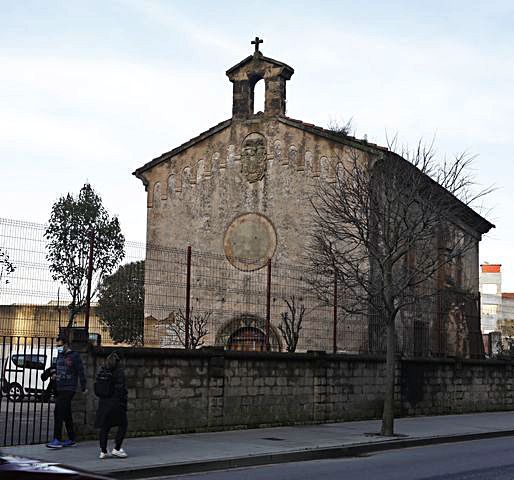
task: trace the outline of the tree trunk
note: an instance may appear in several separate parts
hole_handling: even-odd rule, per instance
[[[68,323],[66,328],[68,329],[68,330],[72,328],[74,323],[75,318],[80,311],[80,308],[74,307],[68,307]]]
[[[385,436],[392,436],[394,433],[394,397],[395,375],[395,351],[396,347],[395,326],[394,318],[388,321],[386,329],[387,335],[385,385],[385,392],[381,434]]]

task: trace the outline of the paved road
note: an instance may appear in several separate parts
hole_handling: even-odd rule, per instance
[[[514,480],[514,437],[503,437],[503,438],[419,447],[380,453],[362,457],[341,459],[291,463],[182,476],[161,477],[161,480],[169,479],[178,480],[290,480],[344,480],[348,479],[379,480]]]
[[[5,396],[0,399],[0,446],[19,445],[34,443],[43,443],[49,440],[49,436],[52,432],[53,426],[53,412],[54,404],[42,403],[31,398],[30,401],[16,402],[8,402]]]

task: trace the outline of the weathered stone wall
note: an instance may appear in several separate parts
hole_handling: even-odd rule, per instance
[[[236,218],[245,213],[263,216],[271,223],[275,237],[271,251],[262,256],[265,265],[267,256],[292,266],[305,264],[306,246],[309,240],[308,232],[312,212],[309,199],[317,183],[334,181],[338,165],[358,155],[366,162],[367,154],[328,139],[285,124],[274,117],[256,115],[249,121],[234,121],[215,134],[200,141],[144,173],[148,186],[148,213],[147,236],[148,246],[145,268],[145,312],[146,324],[152,319],[163,320],[183,308],[183,279],[185,253],[165,249],[183,248],[190,244],[194,251],[212,252],[221,256],[219,261],[193,258],[192,279],[192,305],[195,311],[212,312],[210,330],[205,344],[215,345],[227,327],[241,315],[254,316],[256,328],[265,319],[265,297],[256,302],[256,289],[265,292],[266,270],[246,272],[233,267],[225,258],[225,234]],[[326,349],[330,342],[331,310],[322,311],[305,302],[308,310],[303,327],[312,331],[300,341],[299,350]],[[265,148],[262,178],[255,180],[244,168],[244,143],[249,135],[259,136]],[[287,278],[291,288],[272,303],[271,324],[277,327],[285,307],[282,296],[299,295],[297,279]],[[151,336],[160,338],[160,346],[180,347],[163,329]],[[257,253],[267,239],[248,235],[238,244],[246,246],[254,241]],[[364,348],[360,340],[354,344],[341,345],[341,349],[358,352]],[[195,295],[194,289],[199,289],[200,294]]]
[[[235,352],[206,349],[191,351],[164,349],[117,349],[123,353],[129,393],[129,435],[147,435],[281,425],[305,424],[380,418],[384,391],[384,363],[382,358],[345,355],[330,355],[317,353],[290,354]],[[496,361],[403,361],[398,363],[396,393],[398,415],[426,415],[512,409],[512,363]],[[85,404],[80,404],[84,411],[76,414],[84,437],[96,435],[93,425],[96,399],[90,394]],[[101,348],[89,354],[86,363],[91,392],[95,371],[112,348]]]
[[[513,395],[512,391],[513,381],[513,366],[511,362],[488,360],[466,360],[462,361],[454,360],[411,360],[402,362],[401,371],[401,376],[398,380],[401,387],[401,412],[405,415],[421,415],[444,414],[501,410],[509,410],[513,408]]]
[[[258,212],[270,219],[277,229],[277,249],[275,258],[280,261],[297,262],[304,259],[306,241],[305,228],[308,224],[311,212],[309,198],[317,180],[334,181],[337,164],[345,161],[350,154],[350,148],[324,138],[287,125],[274,118],[256,116],[250,121],[233,121],[228,127],[179,153],[174,157],[159,164],[144,174],[148,184],[148,210],[147,243],[167,247],[184,247],[190,244],[195,249],[223,254],[223,239],[225,231],[235,217],[246,212]],[[241,156],[244,140],[251,132],[264,135],[266,149],[265,170],[261,180],[249,182],[242,168]]]

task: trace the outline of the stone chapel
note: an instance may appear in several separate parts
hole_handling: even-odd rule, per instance
[[[294,72],[293,68],[283,62],[264,56],[259,47],[262,40],[255,38],[255,52],[227,70],[226,74],[233,87],[232,117],[154,159],[136,170],[133,174],[142,181],[147,192],[147,249],[145,288],[145,317],[157,322],[172,314],[174,293],[163,292],[174,267],[149,251],[157,246],[161,249],[183,249],[190,245],[194,251],[208,251],[222,256],[234,273],[242,278],[264,268],[269,259],[290,264],[305,263],[306,229],[311,214],[309,197],[318,182],[335,182],[338,165],[351,155],[366,158],[381,157],[388,149],[288,117],[286,113],[286,87]],[[469,208],[467,220],[476,237],[476,248],[470,254],[465,270],[469,282],[478,290],[478,243],[481,237],[492,225]],[[254,113],[254,89],[258,81],[265,82],[265,110]],[[227,347],[223,343],[231,331],[224,336],[217,332],[210,332],[208,343]],[[221,322],[223,331],[238,328],[239,322],[227,317]],[[226,301],[225,287],[218,280],[216,301]],[[259,324],[258,314],[241,312],[242,318]],[[323,346],[307,343],[299,349],[315,349]],[[362,346],[352,344],[347,350],[358,351]],[[274,349],[282,350],[277,334]],[[275,332],[278,312],[272,316]]]

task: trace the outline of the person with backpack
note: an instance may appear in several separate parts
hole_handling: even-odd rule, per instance
[[[49,379],[54,380],[53,386],[55,397],[54,420],[54,437],[52,441],[46,445],[48,448],[59,449],[65,447],[69,447],[76,446],[73,420],[72,415],[72,400],[76,392],[79,381],[83,393],[87,393],[86,386],[86,378],[84,372],[83,364],[79,353],[72,350],[69,345],[66,336],[61,333],[56,340],[57,350],[58,354],[55,363],[49,371],[44,371],[42,377],[46,374]],[[65,423],[68,439],[63,441],[62,436],[63,423]]]
[[[127,390],[124,370],[120,364],[120,357],[116,352],[112,352],[107,358],[103,367],[101,367],[96,377],[94,386],[95,394],[99,399],[98,408],[96,414],[95,427],[100,429],[99,435],[100,451],[99,459],[104,459],[110,457],[107,447],[109,431],[114,426],[118,427],[115,438],[115,444],[110,454],[111,455],[118,458],[126,458],[127,454],[122,447],[122,443],[126,434],[128,425],[127,418]]]

